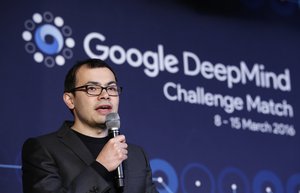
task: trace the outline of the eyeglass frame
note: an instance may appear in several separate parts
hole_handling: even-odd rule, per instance
[[[88,84],[84,85],[70,89],[68,92],[70,92],[81,91],[86,92],[87,95],[92,96],[100,96],[102,93],[104,89],[109,96],[117,97],[115,96],[120,96],[121,92],[122,94],[123,87],[121,86],[113,85],[109,85],[105,87],[104,87],[100,85],[99,85]],[[101,88],[101,90],[99,94],[90,94],[88,91],[88,87],[90,86],[97,87]],[[117,89],[117,91],[118,95],[113,95],[109,94],[109,91],[107,89],[111,87],[116,87]]]

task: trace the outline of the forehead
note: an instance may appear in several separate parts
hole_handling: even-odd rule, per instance
[[[100,84],[106,84],[110,82],[116,82],[115,76],[111,70],[105,67],[91,68],[86,67],[88,66],[83,66],[77,71],[76,76],[76,84],[84,84],[88,82],[97,82]]]

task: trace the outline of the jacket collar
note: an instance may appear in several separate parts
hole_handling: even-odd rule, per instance
[[[71,121],[65,121],[61,127],[58,131],[57,136],[62,143],[63,143],[68,147],[83,161],[88,165],[92,163],[94,160],[93,156],[77,135],[73,132],[72,131],[71,126],[75,123]]]

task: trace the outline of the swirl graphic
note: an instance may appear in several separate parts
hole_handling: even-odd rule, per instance
[[[63,37],[59,30],[55,27],[49,24],[45,24],[39,27],[38,27],[34,35],[36,44],[40,50],[47,54],[53,55],[58,53],[62,50],[63,46],[63,41],[64,43]]]

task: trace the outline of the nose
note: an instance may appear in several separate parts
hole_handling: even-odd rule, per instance
[[[107,88],[102,88],[100,95],[99,94],[98,99],[109,99],[110,97],[106,89]]]

